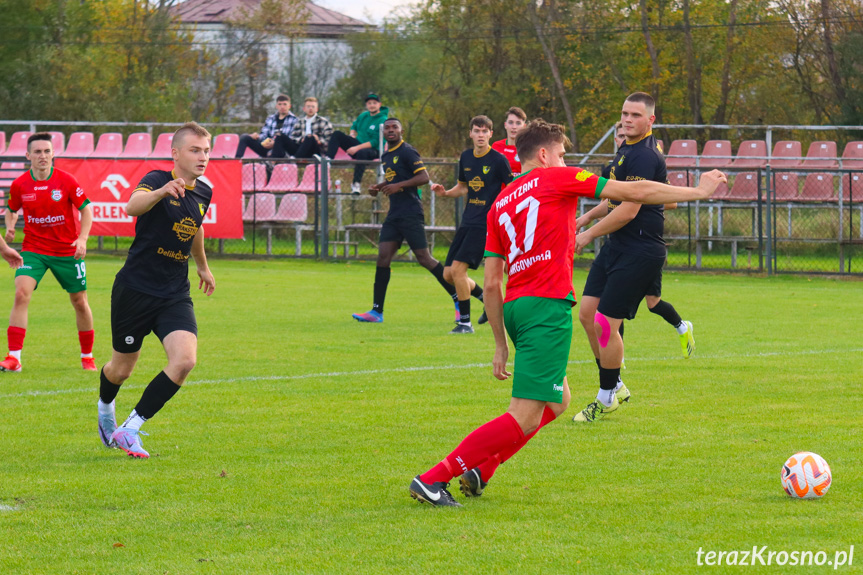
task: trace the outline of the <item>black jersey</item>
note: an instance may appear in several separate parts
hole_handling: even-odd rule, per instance
[[[381,158],[386,184],[402,182],[412,178],[421,171],[426,169],[420,156],[416,149],[403,141],[394,147],[386,151]],[[421,196],[417,186],[405,188],[399,192],[389,196],[389,206],[388,217],[399,217],[413,215],[423,215]]]
[[[494,200],[500,193],[503,188],[513,180],[510,164],[505,156],[490,148],[483,156],[476,156],[473,149],[466,150],[460,155],[458,178],[459,182],[465,183],[469,189],[461,224],[462,227],[480,227],[485,229],[488,212]]]
[[[634,143],[625,142],[619,149],[610,167],[609,179],[621,181],[647,180],[664,183],[668,182],[665,158],[655,138],[650,131],[646,136]],[[661,205],[642,205],[634,219],[618,230],[610,234],[608,243],[617,249],[650,256],[664,257],[667,251],[663,237],[664,221],[664,209]],[[618,206],[619,202],[608,200],[609,211]]]
[[[134,290],[155,296],[168,298],[189,294],[188,263],[194,238],[200,228],[212,198],[212,188],[198,179],[193,189],[186,186],[185,196],[177,199],[170,196],[165,197],[144,214],[137,217],[135,228],[135,237],[123,267],[116,276],[116,282]],[[162,187],[175,178],[172,172],[156,170],[145,175],[135,189],[151,192]]]

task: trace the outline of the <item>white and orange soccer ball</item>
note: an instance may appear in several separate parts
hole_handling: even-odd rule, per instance
[[[791,456],[782,467],[781,476],[782,485],[786,493],[793,498],[809,499],[822,497],[828,490],[832,482],[832,475],[830,467],[822,457],[812,452],[800,452]]]

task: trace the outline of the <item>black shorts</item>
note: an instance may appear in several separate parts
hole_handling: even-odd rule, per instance
[[[454,261],[467,263],[470,269],[476,270],[484,257],[486,237],[486,232],[485,228],[477,227],[460,227],[457,231],[451,245],[446,258],[445,267],[451,266]]]
[[[113,350],[122,353],[134,353],[140,350],[144,338],[152,331],[162,341],[170,333],[176,331],[187,331],[197,335],[197,325],[191,297],[187,295],[173,298],[162,298],[139,292],[115,282],[112,290],[111,301],[111,321]]]
[[[425,231],[424,222],[424,217],[421,213],[416,215],[387,217],[382,226],[379,239],[380,243],[387,242],[396,242],[400,246],[403,241],[406,240],[411,250],[415,252],[428,247]]]
[[[619,251],[604,245],[591,266],[583,293],[584,296],[599,298],[598,312],[608,317],[619,319],[634,319],[641,301],[647,295],[661,295],[661,277],[665,259]]]

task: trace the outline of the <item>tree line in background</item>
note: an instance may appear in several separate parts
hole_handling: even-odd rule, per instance
[[[566,124],[577,150],[587,151],[617,118],[625,95],[640,89],[657,97],[657,120],[666,123],[709,124],[863,124],[863,5],[857,0],[540,0],[430,0],[376,29],[350,36],[349,74],[339,80],[333,93],[322,95],[329,116],[346,120],[360,112],[364,94],[375,90],[404,122],[411,141],[427,155],[453,155],[466,145],[467,124],[471,116],[482,112],[494,120],[502,137],[503,113],[514,104],[532,116]],[[304,2],[297,0],[264,0],[259,11],[242,14],[214,47],[196,41],[170,18],[175,0],[104,0],[97,2],[58,0],[0,0],[0,119],[119,121],[182,121],[192,117],[201,121],[260,120],[276,94],[268,92],[262,45],[275,31],[301,41]],[[299,68],[306,76],[327,73]],[[292,82],[281,73],[277,85]]]

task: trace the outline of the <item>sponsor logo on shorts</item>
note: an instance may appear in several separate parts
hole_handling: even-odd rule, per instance
[[[126,336],[125,339],[125,343],[129,345],[133,344],[134,342],[135,341],[133,336]]]
[[[563,390],[563,386],[558,384],[554,384],[553,386],[553,390],[557,392],[558,391],[562,392]]]

